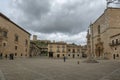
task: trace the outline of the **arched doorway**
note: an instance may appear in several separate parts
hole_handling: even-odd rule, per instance
[[[104,48],[103,47],[103,43],[101,42],[97,44],[96,43],[96,47],[95,51],[96,57],[103,57]]]

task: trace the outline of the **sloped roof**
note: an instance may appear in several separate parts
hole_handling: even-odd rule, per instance
[[[93,23],[93,24],[97,22],[106,12],[108,9],[119,9],[120,11],[120,8],[109,7],[106,9],[105,10],[102,15],[99,16]]]
[[[116,34],[110,37],[111,38],[115,37],[120,35],[120,33],[119,33],[117,34]]]
[[[16,26],[20,29],[29,34],[30,36],[31,34],[24,29],[22,28],[18,25],[12,21],[10,19],[0,12],[0,16],[7,20]]]

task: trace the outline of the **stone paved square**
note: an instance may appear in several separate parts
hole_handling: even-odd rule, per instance
[[[24,59],[6,60],[0,60],[0,80],[120,80],[120,61],[116,60],[100,60],[99,63],[81,63],[83,61],[79,59],[69,59],[65,62],[64,63],[62,59],[49,59],[31,58],[32,59],[27,58],[29,59]],[[77,61],[81,61],[80,62],[80,64],[77,64]]]

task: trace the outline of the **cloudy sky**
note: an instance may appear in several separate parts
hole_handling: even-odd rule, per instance
[[[86,37],[87,29],[90,23],[94,22],[104,11],[106,7],[106,0],[0,0],[0,12],[1,12],[11,19],[13,21],[32,34],[33,34],[37,35],[39,39],[43,39],[61,41],[65,41],[69,43],[73,43],[73,42],[77,44],[82,44],[82,45],[86,43]]]

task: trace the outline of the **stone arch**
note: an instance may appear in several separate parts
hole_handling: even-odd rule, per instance
[[[95,53],[97,58],[98,57],[99,57],[103,56],[104,50],[103,43],[101,41],[100,43],[96,44]]]

